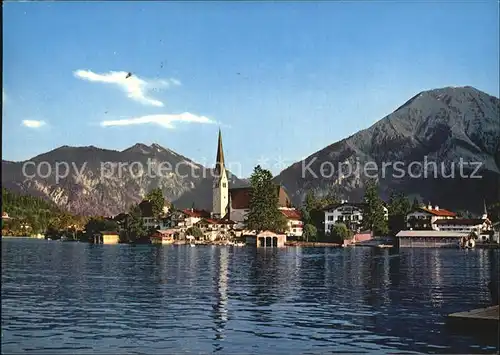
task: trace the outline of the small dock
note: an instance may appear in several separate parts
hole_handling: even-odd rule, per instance
[[[492,330],[496,332],[498,331],[499,322],[500,318],[499,313],[500,310],[498,305],[494,306],[467,311],[463,312],[459,312],[448,315],[448,320],[452,322],[455,325],[472,326],[470,325],[485,326],[489,327],[491,331]]]

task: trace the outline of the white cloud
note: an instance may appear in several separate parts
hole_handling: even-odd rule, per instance
[[[25,127],[32,128],[39,128],[45,125],[46,124],[44,121],[36,120],[23,120],[22,123]]]
[[[177,79],[157,80],[150,80],[142,79],[133,74],[130,77],[127,72],[121,71],[112,71],[102,74],[95,73],[89,70],[76,70],[74,73],[75,77],[92,82],[97,82],[117,85],[126,92],[127,96],[132,99],[145,105],[148,105],[160,107],[164,106],[163,102],[147,96],[148,91],[162,88],[166,88],[172,85],[182,85]]]
[[[163,114],[149,115],[138,117],[125,119],[115,120],[102,121],[100,125],[104,127],[113,126],[126,126],[130,125],[151,124],[156,124],[166,128],[172,129],[175,128],[173,124],[175,122],[196,123],[209,124],[213,124],[217,122],[203,116],[198,116],[187,112],[180,114]]]

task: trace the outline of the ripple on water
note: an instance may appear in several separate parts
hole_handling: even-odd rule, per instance
[[[495,340],[451,334],[445,326],[445,314],[486,305],[490,298],[485,284],[493,277],[498,277],[498,251],[476,250],[466,254],[456,250],[405,250],[393,258],[388,252],[367,248],[333,249],[310,249],[290,248],[264,251],[247,248],[213,248],[94,246],[84,244],[2,239],[2,353],[23,352],[55,354],[129,353],[135,354],[193,353],[250,354],[399,353],[490,353],[499,348]]]

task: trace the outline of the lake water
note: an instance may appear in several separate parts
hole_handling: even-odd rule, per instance
[[[2,239],[2,353],[88,354],[93,353],[147,354],[188,353],[257,354],[314,354],[360,352],[385,354],[389,352],[494,353],[499,349],[495,339],[453,333],[445,324],[446,314],[490,305],[487,283],[499,275],[498,250],[405,249],[398,254],[388,250],[357,247],[344,249],[314,248],[255,249],[248,247],[95,245],[24,239]]]

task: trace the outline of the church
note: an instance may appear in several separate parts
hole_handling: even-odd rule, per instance
[[[214,172],[213,189],[212,212],[212,218],[217,219],[229,219],[229,184],[225,166],[221,132],[219,128],[218,143],[216,161]]]
[[[244,220],[249,210],[251,191],[251,187],[247,187],[229,188],[229,181],[226,170],[224,156],[221,131],[219,128],[217,151],[212,194],[212,208],[211,219],[221,219],[234,222],[236,229],[244,229]],[[287,235],[298,237],[302,236],[302,227],[301,214],[292,205],[291,200],[283,187],[279,185],[276,185],[278,196],[278,206],[284,216],[286,217],[288,226]]]

